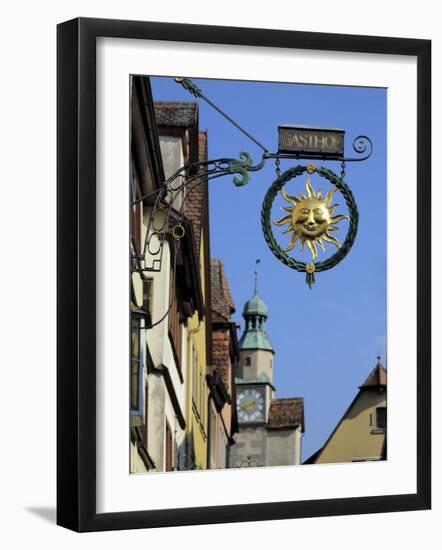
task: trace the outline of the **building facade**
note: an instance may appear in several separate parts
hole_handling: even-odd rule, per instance
[[[234,303],[223,265],[221,260],[211,259],[211,311],[212,333],[212,349],[213,363],[211,371],[207,375],[207,381],[210,389],[208,405],[209,423],[209,443],[207,451],[207,467],[211,469],[229,468],[230,447],[235,443],[234,435],[238,430],[234,376],[239,360],[239,350],[236,323],[230,319],[235,310]]]
[[[148,197],[153,196],[160,188],[164,180],[162,160],[159,151],[159,145],[150,87],[147,79],[131,78],[131,185],[130,194],[132,203],[130,215],[130,279],[131,299],[130,308],[131,330],[130,399],[130,472],[137,473],[150,471],[159,468],[158,455],[153,460],[152,445],[152,435],[149,429],[149,420],[153,412],[149,397],[152,388],[149,382],[150,372],[154,369],[146,338],[146,330],[152,323],[152,303],[150,299],[152,287],[152,277],[147,276],[143,270],[146,264],[143,258],[146,213],[153,207]]]
[[[378,362],[360,387],[357,394],[339,422],[321,449],[303,463],[308,464],[375,461],[386,459],[387,406],[386,402],[387,384],[387,373],[385,368],[378,357]]]
[[[130,238],[131,260],[131,425],[130,472],[186,470],[227,467],[228,448],[232,443],[236,425],[236,404],[234,398],[233,370],[238,361],[238,344],[236,338],[236,326],[230,320],[230,312],[221,320],[219,302],[211,298],[212,275],[210,256],[208,185],[207,177],[193,177],[198,174],[191,164],[207,161],[207,134],[198,130],[198,105],[194,102],[153,102],[148,77],[132,77],[131,177],[131,233]],[[161,194],[165,182],[173,180],[169,193]],[[231,294],[223,273],[223,292]],[[216,361],[211,351],[215,345],[217,350]],[[218,317],[212,322],[212,308]],[[179,236],[172,231],[179,227]]]
[[[209,238],[208,203],[208,178],[204,178],[191,192],[187,193],[184,205],[185,217],[192,223],[193,233],[199,266],[204,308],[204,315],[200,316],[197,311],[188,321],[187,348],[186,391],[186,438],[184,448],[180,449],[179,464],[180,469],[206,469],[207,465],[208,431],[208,398],[209,390],[206,375],[212,362],[211,327],[210,292],[210,261]],[[207,134],[203,132],[198,132],[198,159],[204,162],[207,158]]]
[[[184,229],[179,242],[170,231],[163,232],[163,237],[158,237],[158,228],[164,226],[164,209],[158,208],[152,213],[158,189],[175,170],[198,156],[197,109],[195,104],[173,105],[164,109],[153,104],[148,78],[132,77],[132,195],[134,204],[131,214],[131,311],[132,337],[131,392],[131,472],[138,473],[149,471],[171,471],[186,467],[184,460],[188,428],[186,420],[188,416],[187,405],[188,348],[193,323],[204,320],[204,299],[200,263],[194,235],[192,221],[179,215],[185,196],[185,192],[163,197],[163,205],[171,201],[168,224],[173,225],[175,215]]]
[[[269,315],[267,306],[258,293],[256,273],[254,294],[244,307],[243,313],[245,328],[239,343],[240,353],[240,360],[235,379],[237,409],[239,432],[235,436],[235,443],[230,450],[230,467],[294,465],[301,463],[301,436],[304,431],[304,403],[302,397],[279,399],[275,398],[276,389],[273,383],[274,363],[275,352],[266,333],[266,323]]]

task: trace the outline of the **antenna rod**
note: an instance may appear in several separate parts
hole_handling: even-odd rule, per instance
[[[255,287],[254,291],[256,295],[258,292],[258,264],[259,264],[261,260],[259,259],[257,259],[255,263],[255,273],[254,271],[255,277]]]

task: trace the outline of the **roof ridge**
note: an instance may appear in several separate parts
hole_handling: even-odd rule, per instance
[[[301,397],[297,397],[281,398],[275,398],[271,399],[271,402],[278,401],[288,401],[299,400],[303,400],[304,398],[300,396]]]

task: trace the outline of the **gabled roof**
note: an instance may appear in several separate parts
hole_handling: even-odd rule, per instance
[[[364,382],[359,388],[378,387],[382,387],[387,385],[387,372],[384,366],[380,363],[378,358],[378,362]]]
[[[212,344],[212,356],[213,364],[219,373],[226,387],[232,389],[232,397],[234,398],[232,363],[238,360],[238,346],[236,334],[236,326],[231,320],[231,315],[235,310],[230,288],[224,270],[222,261],[217,259],[211,259],[210,266],[210,273],[211,283],[210,290],[211,300]]]
[[[380,359],[378,356],[378,362],[372,370],[367,378],[359,388],[358,392],[325,442],[323,446],[305,461],[304,464],[315,463],[334,435],[342,423],[349,413],[349,412],[357,401],[364,389],[377,388],[386,388],[387,382],[387,375],[385,367],[380,363]],[[382,451],[386,453],[386,448]]]
[[[218,259],[211,259],[211,298],[212,320],[214,322],[229,322],[231,314],[235,311],[234,303],[224,270],[222,261]]]
[[[301,431],[304,432],[304,401],[302,397],[296,397],[290,398],[275,399],[271,400],[270,405],[268,419],[268,428],[271,429],[292,428],[301,427]]]
[[[189,127],[195,126],[198,115],[198,107],[196,102],[169,102],[157,101],[154,103],[156,120],[158,126],[167,126],[188,128]]]
[[[228,331],[224,330],[212,330],[212,359],[213,365],[219,373],[226,387],[229,387],[230,361],[229,339],[230,335]]]

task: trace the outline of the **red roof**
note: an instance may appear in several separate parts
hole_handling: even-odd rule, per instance
[[[304,401],[302,397],[295,397],[293,398],[272,399],[270,405],[268,419],[268,428],[272,429],[283,428],[292,428],[301,427],[302,432],[304,432]]]
[[[196,102],[181,102],[159,101],[155,101],[154,105],[156,121],[158,126],[167,126],[188,128],[196,125],[198,118],[198,106]]]
[[[360,388],[373,387],[379,387],[387,385],[387,372],[385,367],[379,362],[378,362],[362,385],[361,384]]]
[[[231,314],[235,311],[234,303],[224,270],[222,261],[218,259],[211,259],[211,297],[212,301],[211,306],[213,315],[212,316],[212,322],[229,322]]]
[[[228,389],[230,386],[230,368],[231,368],[229,347],[230,341],[230,333],[226,330],[215,330],[212,331],[212,356],[213,364],[220,374],[222,380]]]

